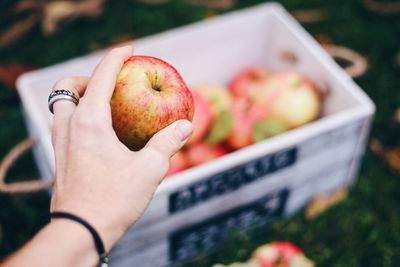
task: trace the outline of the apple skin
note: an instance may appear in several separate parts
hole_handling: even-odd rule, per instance
[[[192,135],[188,141],[187,146],[193,144],[203,139],[203,138],[209,130],[214,120],[214,113],[212,108],[210,104],[196,91],[192,91],[192,94],[194,101],[195,110],[192,122],[194,127]]]
[[[267,244],[257,248],[253,254],[252,258],[257,260],[261,267],[314,267],[314,263],[307,258],[306,258],[301,249],[292,243],[288,242],[280,241],[282,242],[275,242]]]
[[[185,152],[181,151],[177,151],[170,159],[170,166],[168,171],[166,175],[166,177],[173,175],[184,170],[189,167]]]
[[[187,159],[191,167],[192,166],[196,166],[207,162],[220,157],[227,154],[229,151],[224,147],[220,145],[209,145],[204,142],[200,142],[195,144],[188,147],[187,147],[186,151]]]
[[[265,108],[255,105],[247,100],[242,98],[236,100],[232,106],[231,111],[233,118],[233,127],[226,141],[229,146],[233,149],[240,149],[245,147],[254,143],[253,132],[255,125],[258,121],[262,120],[268,117],[269,111]]]
[[[294,72],[280,72],[270,75],[269,78],[258,89],[252,92],[251,98],[256,104],[269,109],[271,116],[282,121],[291,128],[299,127],[317,118],[321,108],[320,100],[318,92],[314,86],[305,78],[299,74]]]
[[[212,108],[214,113],[214,116],[219,116],[217,115],[224,111],[229,110],[232,103],[232,98],[229,92],[225,87],[217,85],[204,85],[196,88],[196,90],[202,97],[208,101]]]
[[[262,87],[267,78],[269,77],[266,71],[260,67],[251,67],[243,70],[236,74],[230,82],[228,87],[230,92],[234,97],[239,98],[249,98],[253,95],[255,91],[257,91],[260,86]]]
[[[126,145],[130,150],[138,150],[142,148],[153,135],[175,121],[181,119],[192,120],[194,109],[192,94],[176,69],[164,61],[160,59],[148,56],[133,56],[126,60],[117,76],[115,89],[110,102],[111,108],[113,127],[120,141]]]

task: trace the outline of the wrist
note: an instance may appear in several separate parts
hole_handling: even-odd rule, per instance
[[[42,235],[44,235],[43,240],[52,240],[51,244],[54,245],[55,242],[61,251],[65,251],[75,256],[70,259],[79,259],[79,263],[77,262],[74,264],[81,266],[94,266],[98,263],[99,257],[95,248],[91,234],[82,226],[77,223],[76,222],[59,218],[61,219],[53,219],[46,227],[43,231]]]

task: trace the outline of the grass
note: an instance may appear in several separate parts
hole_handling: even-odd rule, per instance
[[[264,243],[276,240],[290,240],[302,247],[318,266],[371,266],[394,267],[400,264],[400,176],[388,168],[384,162],[367,150],[358,182],[346,200],[313,221],[307,221],[301,213],[288,220],[275,223],[268,227],[247,235],[233,234],[224,246],[208,255],[201,256],[189,266],[209,266],[216,262],[228,263],[247,259],[254,248]],[[371,13],[362,8],[361,1],[351,0],[310,1],[292,0],[279,1],[289,10],[309,8],[321,8],[329,14],[329,20],[313,24],[304,24],[305,28],[314,36],[324,36],[336,43],[354,49],[367,57],[370,65],[369,72],[356,81],[374,101],[377,107],[371,135],[381,139],[383,143],[393,146],[400,146],[399,126],[390,125],[390,120],[396,108],[400,106],[399,81],[400,62],[395,63],[395,56],[400,50],[400,15],[387,17]],[[0,63],[15,62],[42,67],[84,54],[96,49],[108,46],[118,40],[129,38],[136,38],[197,21],[222,12],[192,5],[186,0],[171,0],[165,4],[155,6],[143,4],[138,1],[108,1],[103,16],[94,20],[83,20],[65,25],[59,32],[50,37],[44,37],[38,27],[13,45],[0,50]],[[0,194],[0,259],[13,252],[37,232],[45,223],[50,199],[45,192],[27,196],[13,196]],[[21,112],[20,102],[17,94],[0,84],[0,156],[5,155],[8,150],[28,135]],[[39,176],[32,155],[28,154],[22,158],[8,175],[14,179],[21,179]],[[234,10],[262,2],[257,0],[237,1]],[[0,11],[0,30],[4,29],[8,22],[1,19],[4,11]],[[8,0],[1,3],[4,7],[11,6],[15,1]]]

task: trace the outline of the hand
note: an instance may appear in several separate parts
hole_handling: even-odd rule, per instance
[[[99,233],[108,252],[115,243],[142,214],[152,198],[153,194],[168,170],[169,166],[169,158],[182,147],[192,133],[192,124],[187,121],[177,121],[154,135],[145,147],[137,152],[131,151],[119,141],[112,127],[111,111],[109,102],[114,90],[116,77],[124,61],[132,54],[132,50],[129,46],[111,50],[103,59],[97,67],[91,77],[77,77],[64,79],[56,83],[53,90],[66,89],[73,90],[82,97],[78,106],[68,101],[59,101],[54,104],[54,126],[52,136],[56,162],[56,178],[51,205],[51,211],[58,211],[69,212],[78,216],[92,224]]]

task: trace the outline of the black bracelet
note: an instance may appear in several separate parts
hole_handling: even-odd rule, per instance
[[[84,220],[77,216],[69,213],[63,212],[53,212],[51,213],[50,214],[50,218],[65,218],[79,223],[85,227],[91,234],[94,240],[95,246],[97,251],[99,255],[100,267],[107,267],[109,262],[109,260],[108,256],[105,251],[104,245],[99,235],[95,229],[88,223]]]

